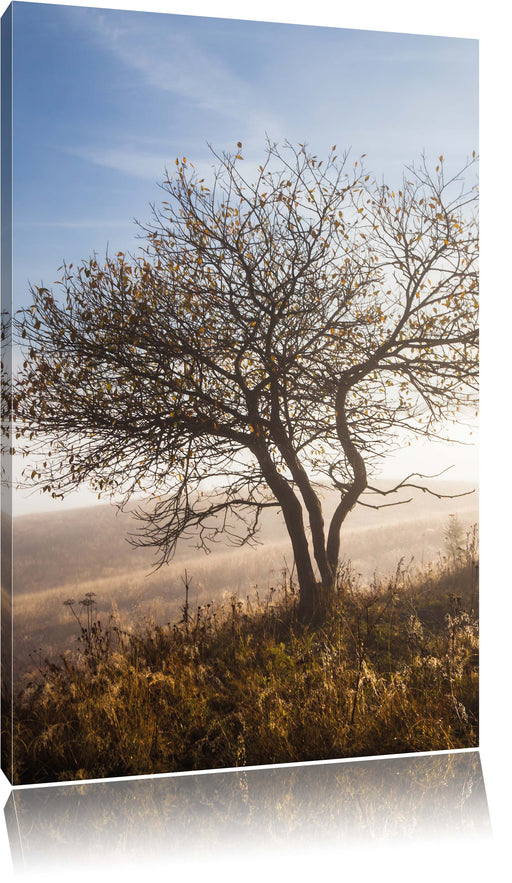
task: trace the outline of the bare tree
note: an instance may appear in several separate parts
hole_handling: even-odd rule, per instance
[[[425,160],[406,170],[397,192],[373,179],[360,164],[337,157],[335,146],[323,162],[302,146],[268,144],[264,162],[252,176],[245,176],[241,153],[218,156],[209,186],[184,157],[162,184],[165,200],[142,231],[143,245],[138,256],[93,257],[76,268],[64,265],[60,289],[32,287],[33,303],[15,321],[25,354],[24,368],[14,382],[13,401],[17,431],[38,453],[26,476],[56,497],[86,481],[101,494],[123,495],[125,501],[144,490],[152,501],[138,513],[143,523],[135,541],[159,549],[158,563],[168,562],[180,537],[194,534],[205,548],[220,535],[239,544],[253,539],[265,508],[280,507],[291,540],[300,589],[300,612],[306,619],[321,611],[334,586],[340,551],[340,528],[363,492],[385,493],[371,481],[382,460],[404,436],[437,437],[475,407],[477,392],[477,254],[476,189],[466,184],[476,162],[474,154],[458,174],[447,176],[443,157],[432,171]],[[324,522],[321,489],[327,482],[339,498],[329,525]],[[423,475],[408,476],[393,489],[425,486]]]

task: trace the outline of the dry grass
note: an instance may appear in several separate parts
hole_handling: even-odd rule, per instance
[[[163,626],[147,620],[128,630],[114,611],[107,620],[98,616],[93,595],[67,608],[81,618],[79,646],[53,662],[41,658],[18,695],[15,711],[15,782],[22,783],[228,767],[476,746],[478,735],[478,654],[476,536],[468,534],[465,548],[429,568],[415,571],[400,564],[391,580],[362,585],[348,566],[339,575],[337,595],[322,627],[304,627],[296,619],[296,592],[289,579],[262,599],[233,597],[223,604],[183,605],[181,621]]]
[[[218,544],[207,557],[191,543],[180,545],[176,559],[160,571],[152,573],[153,555],[147,550],[132,550],[124,539],[131,523],[128,515],[115,516],[113,507],[101,506],[51,516],[25,516],[15,521],[13,624],[14,628],[14,674],[16,680],[27,670],[30,652],[37,648],[44,656],[56,656],[70,646],[74,639],[74,621],[62,604],[67,598],[81,598],[91,591],[96,593],[99,616],[105,622],[114,602],[125,624],[132,624],[149,615],[160,625],[178,617],[182,600],[182,578],[185,568],[193,575],[191,602],[202,604],[211,601],[219,604],[233,593],[255,597],[256,588],[261,594],[278,585],[283,567],[293,558],[282,522],[275,515],[263,525],[264,546],[236,548]],[[476,519],[476,495],[447,501],[423,496],[406,507],[352,513],[343,535],[343,553],[366,582],[371,580],[375,570],[381,577],[392,569],[403,555],[423,566],[436,559],[442,546],[444,525],[450,511],[458,512],[464,524]],[[459,491],[457,486],[439,490]]]

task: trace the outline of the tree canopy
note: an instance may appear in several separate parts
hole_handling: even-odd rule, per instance
[[[59,287],[32,287],[33,303],[14,321],[26,361],[12,388],[17,434],[33,451],[27,478],[57,497],[84,483],[126,501],[144,490],[151,500],[140,508],[141,527],[136,542],[157,548],[160,564],[169,560],[180,537],[194,535],[204,547],[220,535],[238,543],[252,540],[265,507],[280,507],[291,539],[300,588],[300,609],[311,616],[332,588],[339,559],[341,525],[364,491],[383,493],[372,481],[384,457],[405,437],[438,437],[477,406],[478,233],[476,216],[477,192],[468,182],[476,162],[474,154],[458,173],[447,175],[443,156],[431,169],[425,159],[405,169],[401,185],[394,190],[365,171],[363,157],[355,163],[333,150],[321,161],[305,147],[268,143],[263,164],[246,172],[239,142],[236,155],[215,155],[215,166],[207,181],[184,156],[162,183],[164,200],[141,230],[143,243],[137,255],[94,256],[76,267],[63,265]],[[334,488],[338,501],[329,525],[324,522],[321,487]],[[398,486],[423,485],[422,476],[407,476]]]

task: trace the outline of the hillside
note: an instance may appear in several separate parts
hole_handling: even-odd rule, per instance
[[[135,528],[133,516],[105,504],[48,515],[24,515],[14,519],[14,591],[15,665],[17,674],[26,667],[29,652],[41,648],[43,654],[62,649],[74,640],[77,625],[64,603],[69,597],[78,602],[88,592],[95,592],[100,616],[105,617],[115,603],[126,622],[148,614],[161,623],[178,618],[184,599],[183,577],[186,569],[191,582],[191,603],[204,603],[234,593],[244,597],[257,591],[265,594],[270,586],[280,584],[283,569],[292,567],[292,555],[280,514],[273,510],[266,513],[259,537],[262,546],[239,548],[218,543],[208,555],[195,547],[193,541],[183,542],[169,565],[153,573],[154,556],[151,550],[134,549],[126,542],[126,535]],[[411,504],[378,510],[357,507],[346,522],[341,553],[367,581],[376,571],[381,578],[394,570],[400,558],[413,559],[420,565],[435,560],[442,549],[444,532],[450,513],[457,513],[462,524],[467,527],[478,519],[478,493],[456,499],[441,500],[417,491]],[[461,493],[470,487],[438,482],[435,488],[439,493]],[[325,502],[326,514],[336,503],[328,495]]]

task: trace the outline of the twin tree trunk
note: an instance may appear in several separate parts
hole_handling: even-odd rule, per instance
[[[282,511],[292,547],[299,586],[299,617],[305,621],[321,619],[325,613],[335,588],[340,552],[340,533],[343,522],[367,486],[367,475],[365,465],[350,436],[346,419],[345,407],[349,386],[345,383],[340,382],[336,397],[336,423],[338,437],[353,475],[352,482],[343,486],[341,499],[332,516],[327,535],[320,501],[303,466],[300,462],[280,421],[276,406],[271,421],[272,435],[299,491],[308,514],[314,556],[321,579],[317,580],[310,553],[304,522],[302,504],[287,480],[278,472],[263,439],[253,447],[253,453],[257,456],[262,472]]]
[[[320,582],[315,574],[309,549],[300,501],[288,486],[290,499],[280,501],[286,525],[292,546],[299,587],[299,615],[302,620],[307,621],[322,619],[327,609],[335,588],[340,549],[340,530],[346,516],[354,506],[360,493],[364,488],[358,490],[352,485],[336,509],[331,521],[326,543],[323,518],[320,504],[317,498],[315,508],[309,511],[309,520],[314,554],[320,575]]]

